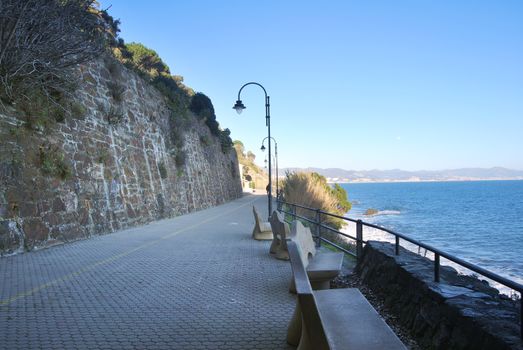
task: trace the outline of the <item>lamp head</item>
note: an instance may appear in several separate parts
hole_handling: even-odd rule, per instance
[[[246,108],[242,102],[241,100],[237,100],[234,106],[233,105],[233,109],[235,109],[238,114],[241,114],[242,110]]]
[[[264,145],[262,144],[261,148],[260,148],[262,152],[266,150],[264,149],[266,149]]]

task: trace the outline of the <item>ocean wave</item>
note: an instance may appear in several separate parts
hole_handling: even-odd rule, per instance
[[[370,212],[368,211],[363,215],[368,216],[376,216],[395,215],[400,215],[401,213],[400,211],[396,210],[379,210],[374,212],[375,211]]]

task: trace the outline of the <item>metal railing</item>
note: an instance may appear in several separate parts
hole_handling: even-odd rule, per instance
[[[509,288],[520,294],[520,335],[523,340],[523,285],[513,281],[452,255],[432,246],[386,228],[363,221],[350,218],[326,212],[320,209],[307,207],[301,205],[278,200],[277,205],[279,211],[291,216],[294,220],[299,219],[312,224],[315,228],[315,238],[317,246],[324,242],[344,252],[357,258],[358,262],[361,259],[363,251],[363,246],[367,243],[363,238],[363,228],[364,226],[380,230],[388,233],[394,236],[395,240],[394,246],[396,255],[400,255],[400,240],[406,241],[433,253],[434,255],[434,281],[440,283],[440,258],[444,258]],[[335,229],[323,223],[322,216],[326,216],[354,223],[356,224],[356,237]],[[351,251],[328,239],[322,236],[322,229],[323,229],[354,241],[356,246],[355,252]],[[314,212],[314,219],[296,214],[297,208],[304,209],[304,210]]]

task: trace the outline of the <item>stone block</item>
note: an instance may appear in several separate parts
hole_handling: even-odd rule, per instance
[[[31,241],[36,242],[44,242],[47,238],[49,233],[49,229],[40,218],[24,220],[22,227],[23,227],[23,231],[25,235],[25,238]]]
[[[58,197],[53,200],[52,208],[53,212],[61,212],[66,210],[66,207],[64,201],[59,197]]]
[[[12,220],[0,220],[0,255],[5,254],[10,254],[14,252],[19,251],[23,249],[23,235],[16,221]]]
[[[31,202],[23,202],[19,204],[19,215],[22,217],[34,217],[38,215],[38,208],[36,204]]]

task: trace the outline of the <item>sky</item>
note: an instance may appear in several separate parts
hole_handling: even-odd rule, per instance
[[[277,142],[279,167],[313,167],[363,170],[376,169],[432,170],[470,167],[501,167],[523,170],[523,0],[354,1],[346,0],[315,1],[299,0],[233,1],[103,0],[99,3],[115,18],[121,20],[121,37],[127,42],[139,42],[156,51],[174,74],[184,76],[184,84],[211,97],[221,128],[230,128],[232,140],[242,140],[246,149],[255,152],[257,164],[263,164],[267,151],[260,152],[262,139],[267,136],[263,90],[256,86],[247,86],[240,97],[247,108],[239,115],[232,109],[242,84],[253,81],[265,86],[271,102],[271,135]]]

